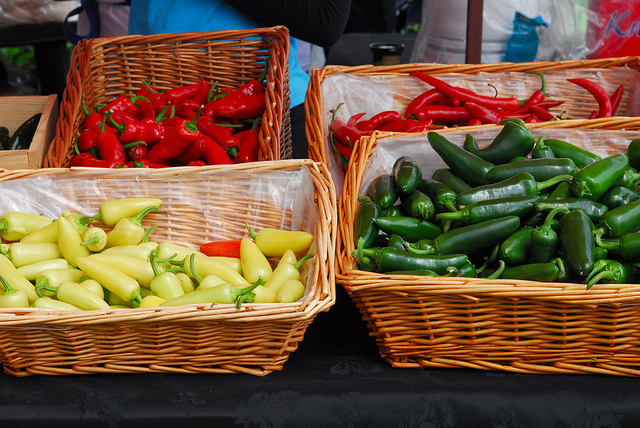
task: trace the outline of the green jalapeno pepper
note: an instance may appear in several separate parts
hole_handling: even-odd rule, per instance
[[[550,202],[552,201],[570,198],[574,195],[571,193],[570,183],[566,181],[562,181],[547,195],[541,194],[544,200],[538,203]],[[535,213],[527,219],[525,220],[525,224],[534,226],[538,226],[542,224],[546,218],[546,214],[540,210],[537,209]]]
[[[392,173],[397,191],[402,195],[411,193],[416,189],[422,178],[422,173],[419,165],[416,160],[409,156],[400,156],[394,163],[392,169]]]
[[[599,282],[603,283],[622,284],[635,283],[637,276],[637,269],[630,265],[616,260],[603,259],[595,262],[592,270],[585,280],[588,290],[594,285]]]
[[[435,254],[456,254],[461,253],[468,254],[472,254],[485,249],[491,248],[500,243],[518,229],[520,225],[520,218],[516,216],[506,216],[486,221],[480,223],[464,226],[450,230],[439,235],[434,240],[433,246],[425,252]]]
[[[594,162],[584,167],[575,174],[572,180],[572,190],[575,196],[596,200],[600,199],[624,173],[628,166],[628,159],[625,154],[621,153],[620,154],[612,155]]]
[[[636,169],[640,169],[640,138],[630,141],[627,147],[626,154],[629,160],[629,165]]]
[[[401,205],[406,213],[410,216],[416,217],[425,220],[430,220],[435,213],[435,206],[430,197],[421,191],[416,189],[412,192],[403,194],[400,197]]]
[[[498,134],[489,145],[479,150],[476,139],[470,134],[466,134],[463,148],[481,158],[496,165],[507,163],[516,156],[525,156],[530,153],[535,143],[534,135],[524,126],[514,121],[507,121]]]
[[[635,201],[640,200],[640,194],[633,189],[625,186],[615,186],[615,185],[607,191],[600,199],[599,201],[604,204],[610,209],[613,209],[627,204]]]
[[[531,263],[507,268],[502,271],[500,278],[508,279],[525,280],[544,282],[553,282],[559,277],[559,268],[555,263],[549,262],[541,263]]]
[[[553,158],[557,157],[551,148],[545,143],[546,137],[540,136],[537,141],[531,152],[531,158],[536,159],[549,158]]]
[[[593,153],[583,149],[577,146],[562,140],[548,138],[544,140],[545,145],[552,150],[556,157],[561,158],[570,158],[579,168],[601,159],[601,157]]]
[[[545,158],[543,159],[530,159],[522,160],[506,164],[498,165],[487,172],[486,178],[489,183],[496,183],[511,178],[516,175],[525,172],[530,174],[539,182],[548,180],[560,176],[573,175],[578,172],[578,168],[572,160],[567,158]]]
[[[560,225],[558,239],[559,248],[563,259],[571,271],[579,277],[585,277],[590,273],[594,265],[594,261],[595,240],[593,234],[593,224],[587,215],[583,212],[579,210],[575,210],[563,215],[560,221]]]
[[[456,203],[460,206],[482,201],[501,198],[519,196],[534,196],[539,195],[541,191],[570,179],[571,175],[560,175],[541,182],[537,181],[534,176],[526,172],[522,172],[504,180],[498,182],[475,187],[463,192],[457,194]]]
[[[375,202],[379,204],[382,209],[387,209],[394,205],[398,197],[396,189],[394,176],[391,174],[381,174],[373,179],[368,189],[367,195]]]
[[[436,180],[443,183],[447,185],[456,193],[462,192],[468,190],[472,188],[469,184],[455,174],[451,169],[447,168],[440,168],[435,171],[432,175],[432,179]]]
[[[514,216],[523,217],[535,211],[534,204],[542,199],[538,196],[514,196],[477,202],[466,205],[461,210],[453,212],[439,213],[435,216],[437,220],[458,220],[470,224],[477,224],[489,220],[507,216]]]
[[[354,220],[354,244],[357,246],[369,247],[374,243],[379,231],[374,220],[382,215],[382,209],[379,204],[369,199],[370,200],[361,201],[356,209]]]
[[[404,215],[404,214],[402,210],[398,205],[395,205],[385,210],[382,210],[382,212],[381,216],[400,216]]]
[[[602,240],[603,230],[596,232],[595,241],[598,247],[608,251],[612,251],[619,255],[624,260],[630,262],[640,262],[640,233],[636,232],[628,233],[616,240]]]
[[[598,229],[602,229],[604,232],[604,236],[608,238],[620,238],[629,233],[637,231],[640,227],[640,200],[609,210],[601,217],[597,225]]]
[[[427,220],[420,219],[415,217],[405,216],[399,216],[395,217],[380,217],[373,219],[377,227],[388,234],[397,234],[407,241],[414,242],[423,239],[433,239],[442,233],[442,229],[437,225]]]
[[[468,260],[468,256],[464,254],[434,255],[435,254],[419,254],[409,253],[389,247],[385,247],[374,253],[369,253],[369,257],[374,257],[378,268],[381,272],[394,271],[430,270],[435,272],[439,275],[444,275],[448,273],[447,268],[452,266],[458,268],[465,264]],[[366,252],[370,250],[363,250]]]
[[[455,205],[457,194],[453,191],[449,185],[434,179],[423,178],[418,186],[418,190],[426,194],[433,202],[436,212],[455,211],[456,209]]]
[[[430,145],[453,172],[463,180],[472,186],[479,186],[487,183],[486,173],[494,167],[494,164],[485,160],[455,144],[436,132],[430,131],[427,135]]]
[[[555,257],[558,241],[558,236],[552,225],[556,215],[561,213],[565,214],[569,212],[569,208],[562,206],[553,209],[549,212],[543,224],[537,227],[532,232],[528,263],[548,263]]]
[[[565,207],[571,210],[580,210],[587,214],[594,223],[598,221],[610,210],[605,204],[592,200],[584,198],[571,197],[571,198],[552,200],[547,199],[535,204],[537,210],[542,211],[546,211],[554,209],[558,207]]]
[[[534,227],[529,225],[525,225],[513,233],[502,242],[499,247],[498,257],[509,264],[522,264],[528,261],[532,238],[532,232]]]
[[[391,234],[388,239],[387,246],[395,248],[399,250],[406,251],[407,251],[407,246],[410,244],[399,235],[395,234]]]

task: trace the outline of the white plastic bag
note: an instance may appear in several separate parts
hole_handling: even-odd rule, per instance
[[[29,0],[0,0],[0,28],[9,27],[24,24],[42,24],[50,22],[62,22],[69,12],[79,6],[79,1]]]

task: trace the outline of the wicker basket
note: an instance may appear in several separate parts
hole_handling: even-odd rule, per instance
[[[406,134],[394,136],[376,134],[357,143],[348,171],[343,191],[338,201],[338,212],[342,221],[338,229],[337,282],[343,286],[359,309],[385,361],[395,367],[408,368],[434,367],[486,369],[525,373],[594,373],[629,376],[640,376],[640,284],[597,284],[589,290],[582,284],[464,278],[440,278],[374,273],[358,270],[352,254],[354,247],[353,224],[359,196],[376,175],[390,172],[394,161],[400,155],[409,155],[420,161],[425,177],[445,165],[430,146],[425,134]],[[640,137],[640,123],[636,122],[634,130],[608,129],[548,129],[534,130],[534,135],[565,139],[602,155],[613,154],[625,149],[630,139]],[[472,132],[482,147],[496,136],[499,129],[486,127]],[[467,129],[440,131],[450,140],[462,144]]]
[[[572,60],[552,62],[473,64],[443,64],[421,63],[380,66],[367,65],[351,67],[341,66],[329,66],[319,69],[314,69],[305,102],[306,116],[306,128],[310,158],[328,164],[338,193],[343,189],[344,175],[339,159],[332,150],[329,140],[329,128],[331,121],[331,110],[336,108],[339,103],[344,103],[338,110],[336,119],[345,120],[355,113],[367,112],[365,119],[384,110],[394,110],[402,112],[411,101],[430,86],[408,74],[417,71],[438,75],[441,79],[485,95],[494,96],[494,90],[489,84],[493,85],[501,96],[515,96],[522,100],[528,98],[532,92],[540,88],[540,78],[527,72],[538,71],[544,73],[546,84],[547,99],[563,99],[565,103],[550,111],[575,119],[542,123],[544,127],[580,126],[594,109],[598,108],[595,98],[585,90],[565,80],[572,77],[582,77],[598,82],[610,95],[621,83],[626,88],[614,120],[600,119],[590,121],[596,128],[601,121],[616,123],[616,119],[626,123],[630,118],[621,117],[625,112],[631,90],[640,78],[640,61],[638,57],[625,57],[590,60]]]
[[[160,90],[166,90],[181,85],[198,83],[203,76],[208,82],[218,81],[221,87],[235,89],[253,78],[260,78],[268,64],[266,79],[266,106],[259,134],[259,160],[271,160],[288,159],[292,158],[288,64],[289,46],[289,34],[286,26],[253,29],[195,33],[161,34],[142,36],[136,35],[91,39],[79,42],[73,53],[65,91],[60,104],[60,113],[56,134],[45,159],[45,167],[68,167],[74,154],[73,142],[84,117],[82,102],[91,111],[96,104],[107,103],[119,95],[131,96],[143,86],[143,81],[148,81]]]
[[[45,169],[7,171],[0,174],[0,184],[3,194],[28,192],[29,198],[22,198],[14,208],[26,212],[42,212],[49,215],[64,208],[87,215],[95,214],[103,200],[121,197],[158,197],[164,200],[161,210],[145,216],[143,226],[158,225],[150,238],[159,241],[167,240],[197,249],[200,244],[217,239],[237,239],[247,236],[246,222],[259,230],[266,227],[309,231],[314,234],[313,262],[304,264],[301,274],[308,290],[302,300],[289,304],[243,304],[239,310],[233,305],[194,305],[97,311],[54,311],[43,309],[0,309],[0,360],[6,373],[16,376],[39,374],[59,375],[63,374],[157,372],[201,373],[245,373],[263,375],[281,369],[291,353],[295,351],[307,328],[319,312],[328,310],[335,303],[335,277],[336,197],[328,172],[324,165],[308,160],[283,160],[231,166],[215,166],[198,168],[180,167],[159,170],[93,169]],[[0,206],[4,210],[10,202],[5,201]]]

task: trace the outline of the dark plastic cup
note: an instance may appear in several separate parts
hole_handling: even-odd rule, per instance
[[[369,46],[373,54],[373,65],[389,65],[400,64],[401,60],[401,54],[405,46],[403,43],[371,43]]]

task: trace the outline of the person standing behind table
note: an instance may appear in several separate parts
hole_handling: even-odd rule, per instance
[[[324,47],[329,47],[336,43],[343,32],[349,15],[351,0],[270,0],[256,1],[224,0],[132,0],[129,22],[129,34],[140,34],[145,35],[163,33],[200,32],[249,29],[282,25],[289,29],[291,36],[291,49],[289,53],[289,81],[291,105],[292,147],[294,158],[308,158],[308,145],[305,132],[305,119],[304,100],[311,77],[300,66],[297,55],[298,44],[296,38]]]

